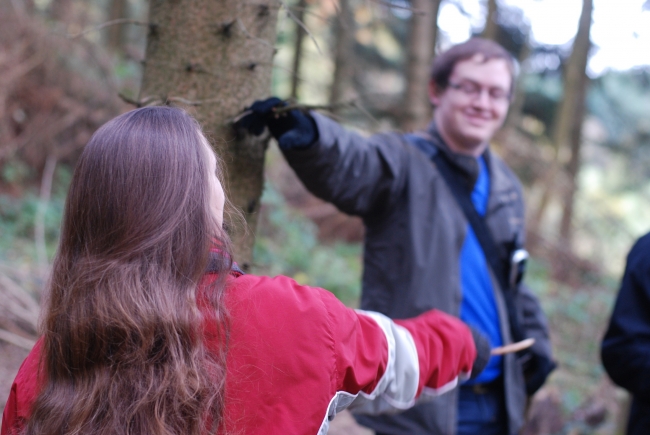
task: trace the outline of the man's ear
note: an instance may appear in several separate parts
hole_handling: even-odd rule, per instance
[[[431,80],[428,86],[429,100],[434,107],[437,107],[439,103],[440,97],[440,95],[442,91],[435,82],[434,80]]]

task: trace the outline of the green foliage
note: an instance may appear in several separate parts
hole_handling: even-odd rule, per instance
[[[526,281],[538,297],[549,320],[555,357],[558,363],[558,368],[551,376],[549,382],[561,391],[563,408],[568,411],[576,410],[583,403],[585,398],[593,395],[604,374],[599,355],[601,338],[608,321],[618,282],[612,278],[602,279],[593,285],[576,288],[556,283],[551,278],[548,263],[534,259],[530,262]]]
[[[35,227],[41,201],[34,189],[26,189],[21,198],[6,194],[0,194],[0,260],[22,259],[26,261],[32,261],[35,257]],[[48,256],[52,256],[56,248],[60,233],[60,226],[63,214],[66,194],[71,177],[71,172],[69,168],[64,166],[59,166],[56,171],[53,184],[52,195],[45,208],[43,219],[45,231],[45,240]],[[13,166],[19,161],[14,161]]]
[[[10,184],[21,184],[30,178],[33,174],[33,169],[23,162],[19,160],[10,160],[3,164],[0,170],[0,178],[3,183]]]
[[[288,206],[281,195],[271,186],[267,185],[262,198],[262,208],[254,252],[254,273],[272,275],[284,274],[291,277],[301,284],[325,288],[333,293],[346,304],[354,304],[360,295],[361,251],[360,245],[353,245],[338,242],[332,245],[321,245],[317,239],[317,228],[310,220]]]

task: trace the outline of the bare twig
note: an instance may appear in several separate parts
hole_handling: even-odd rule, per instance
[[[10,332],[4,329],[0,329],[0,340],[13,344],[24,349],[28,350],[28,351],[32,349],[36,342],[33,340],[22,337],[16,334]]]
[[[369,0],[372,2],[385,6],[389,8],[409,11],[413,14],[418,15],[426,15],[426,12],[425,12],[421,10],[406,6],[395,4],[389,1],[377,0]]]
[[[36,252],[40,269],[45,275],[49,268],[47,256],[45,236],[45,215],[47,210],[47,206],[50,199],[53,178],[57,162],[57,157],[52,153],[47,156],[42,178],[39,202],[35,219],[35,236]]]
[[[69,39],[75,39],[80,37],[88,33],[94,32],[113,25],[130,24],[145,26],[149,26],[150,23],[132,19],[122,18],[113,20],[91,27],[80,32],[75,34],[69,34],[65,36]]]
[[[318,52],[322,55],[323,53],[316,39],[303,22],[296,17],[296,16],[285,3],[283,0],[279,0],[281,5],[282,5],[291,19],[295,21],[309,36],[314,43],[316,47]]]
[[[363,114],[367,113],[364,109],[359,106],[356,100],[348,101],[324,105],[289,104],[285,106],[278,106],[273,109],[274,113],[279,114],[285,113],[294,110],[308,111],[315,110],[322,110],[331,112],[335,109],[341,107],[353,107],[359,109]],[[227,124],[232,124],[236,123],[246,116],[253,113],[251,109],[246,109],[234,117],[227,121]],[[372,115],[368,114],[373,120]]]
[[[249,32],[240,18],[237,18],[237,23],[239,24],[240,28],[242,31],[248,38],[256,40],[273,49],[275,49],[275,48],[272,44],[265,40],[261,38],[257,37],[253,35]]]
[[[367,110],[362,105],[357,102],[359,101],[355,101],[350,105],[353,107],[357,109],[362,113],[375,124],[379,124],[379,120],[376,118]]]
[[[162,100],[158,97],[152,96],[148,96],[140,100],[134,100],[127,96],[122,93],[118,93],[118,96],[125,102],[134,106],[138,107],[145,107],[147,106],[161,104]]]
[[[160,105],[168,105],[171,103],[179,103],[188,106],[199,106],[208,104],[218,103],[224,100],[221,98],[214,98],[210,99],[193,101],[182,97],[177,97],[173,96],[169,97],[164,97],[148,96],[140,100],[135,100],[121,93],[118,93],[120,98],[127,103],[138,107],[142,107]]]
[[[35,329],[37,324],[39,313],[39,307],[38,302],[31,297],[27,291],[22,288],[11,279],[3,273],[0,273],[0,294],[2,297],[4,306],[11,315],[17,317],[28,324]]]
[[[212,104],[222,102],[224,98],[215,98],[203,100],[194,101],[190,100],[180,97],[169,97],[166,99],[166,103],[179,103],[184,104],[190,106],[199,106],[207,104]]]

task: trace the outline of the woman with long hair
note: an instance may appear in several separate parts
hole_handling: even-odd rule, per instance
[[[218,160],[196,121],[179,108],[151,107],[130,111],[105,124],[92,136],[77,164],[67,198],[60,240],[44,302],[40,339],[19,370],[3,414],[2,434],[220,434],[326,433],[330,420],[346,406],[361,412],[382,412],[410,407],[422,396],[438,394],[453,388],[461,377],[481,370],[486,359],[485,342],[459,320],[433,310],[413,319],[394,322],[379,314],[349,310],[323,289],[301,286],[286,277],[269,278],[243,274],[233,264],[228,236],[222,229],[225,199]]]

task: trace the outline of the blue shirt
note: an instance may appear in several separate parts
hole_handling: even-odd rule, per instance
[[[495,299],[494,291],[489,271],[489,265],[478,240],[470,224],[468,222],[466,237],[460,253],[460,270],[462,297],[460,312],[460,318],[466,323],[476,328],[482,332],[489,338],[491,347],[501,346],[503,342],[500,327],[500,322]],[[472,202],[478,213],[482,216],[486,214],[490,188],[490,179],[484,157],[478,159],[480,169],[478,178],[471,195]],[[491,382],[502,374],[502,357],[493,355],[484,371],[476,378],[466,383],[470,384]]]

